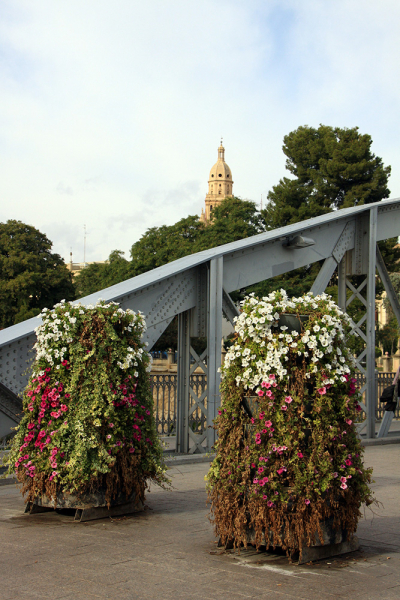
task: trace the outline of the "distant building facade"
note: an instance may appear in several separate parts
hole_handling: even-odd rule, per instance
[[[221,144],[218,149],[218,160],[211,169],[208,184],[208,192],[205,199],[205,211],[202,209],[200,220],[205,223],[212,221],[212,213],[214,208],[222,202],[225,198],[233,196],[233,183],[231,170],[225,161],[225,149],[222,144],[222,139]]]
[[[107,261],[93,261],[87,262],[89,261],[78,263],[72,262],[72,252],[71,255],[70,262],[66,263],[66,266],[68,270],[72,273],[72,278],[74,279],[78,276],[79,276],[82,270],[88,266],[92,264],[105,264],[109,262]]]

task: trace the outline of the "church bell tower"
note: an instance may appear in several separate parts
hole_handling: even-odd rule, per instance
[[[218,159],[212,168],[210,172],[208,184],[208,192],[205,199],[205,212],[202,211],[201,220],[206,223],[211,221],[213,209],[222,202],[225,198],[233,196],[232,188],[233,184],[231,171],[224,158],[225,150],[222,144],[222,139],[218,151]]]

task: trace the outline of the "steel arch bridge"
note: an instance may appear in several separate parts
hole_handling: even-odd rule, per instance
[[[196,453],[209,451],[215,440],[215,431],[209,426],[202,434],[194,433],[189,426],[189,417],[194,410],[200,409],[210,426],[215,418],[220,402],[219,390],[220,378],[218,371],[221,361],[222,315],[232,322],[238,311],[229,293],[267,279],[319,261],[324,261],[311,289],[315,295],[323,292],[336,268],[338,273],[338,294],[340,307],[345,310],[356,297],[360,300],[365,309],[362,318],[351,326],[364,342],[364,349],[357,358],[358,367],[365,376],[365,406],[366,419],[360,427],[370,439],[375,437],[375,282],[377,269],[397,319],[400,324],[400,306],[376,242],[400,235],[400,199],[391,199],[371,204],[344,209],[185,257],[81,299],[82,304],[94,304],[100,297],[105,300],[119,302],[124,309],[140,310],[145,314],[147,325],[146,340],[151,348],[174,317],[178,315],[178,369],[177,452]],[[21,394],[27,383],[35,335],[34,330],[41,322],[34,318],[0,331],[0,381],[14,399]],[[190,375],[200,365],[207,375],[207,389],[198,397],[190,384]],[[207,350],[199,357],[191,346],[190,339],[198,336],[207,337]],[[0,433],[13,411],[2,408],[0,394]],[[387,413],[377,435],[387,435],[393,413]],[[354,287],[350,278],[355,275],[360,276],[358,287]]]

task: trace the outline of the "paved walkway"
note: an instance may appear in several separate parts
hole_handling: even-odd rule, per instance
[[[366,447],[366,464],[375,468],[375,494],[382,504],[372,512],[368,510],[360,523],[358,533],[361,543],[361,551],[339,558],[301,566],[289,565],[284,557],[251,552],[225,553],[217,549],[211,525],[208,521],[204,477],[208,467],[207,463],[176,465],[171,470],[174,488],[170,493],[153,488],[147,498],[148,510],[134,516],[83,523],[73,523],[73,517],[56,513],[23,515],[24,503],[15,485],[0,486],[0,600],[18,599],[85,600],[98,599],[133,600],[243,600],[249,598],[287,600],[295,599],[314,600],[331,599],[400,600],[400,444]]]

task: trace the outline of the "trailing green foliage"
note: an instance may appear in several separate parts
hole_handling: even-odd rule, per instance
[[[54,499],[61,493],[81,494],[100,489],[105,490],[108,504],[120,491],[129,496],[134,492],[142,499],[148,478],[162,485],[167,482],[160,443],[156,432],[149,378],[150,360],[141,340],[145,325],[142,315],[129,310],[123,311],[117,304],[100,302],[94,306],[84,306],[62,302],[51,311],[42,310],[43,323],[37,328],[36,359],[30,380],[24,394],[24,414],[13,442],[10,458],[10,473],[15,469],[19,481],[23,483],[22,492],[27,494],[27,502],[43,494]]]

